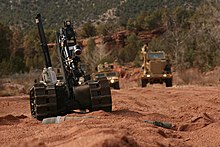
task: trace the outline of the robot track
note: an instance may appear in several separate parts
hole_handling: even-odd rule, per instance
[[[54,86],[46,86],[42,83],[36,83],[38,84],[34,84],[30,91],[30,104],[31,114],[33,117],[39,119],[37,120],[42,120],[43,118],[57,115],[57,102],[55,88]]]

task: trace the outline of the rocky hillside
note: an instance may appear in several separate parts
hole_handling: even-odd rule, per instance
[[[117,48],[119,49],[123,48],[126,44],[126,40],[128,36],[129,36],[133,33],[135,33],[140,41],[143,43],[150,42],[152,38],[162,35],[165,31],[166,30],[162,27],[149,31],[139,31],[137,32],[125,30],[123,31],[116,32],[112,34],[104,36],[97,36],[93,37],[93,38],[95,42],[96,46],[103,44],[106,44],[107,48],[112,49],[112,48],[117,49]],[[79,44],[80,44],[85,47],[87,44],[89,39],[81,39],[80,41],[79,39]]]
[[[11,0],[9,1],[4,1],[0,3],[0,16],[2,23],[7,24],[13,24],[18,25],[18,23],[21,28],[30,28],[30,27],[34,22],[34,17],[35,17],[37,13],[42,13],[47,23],[50,28],[50,26],[57,27],[55,26],[60,26],[64,20],[69,19],[73,19],[76,24],[81,23],[85,21],[92,21],[96,19],[99,19],[99,15],[103,14],[107,12],[111,9],[116,7],[121,4],[120,3],[119,1],[115,0],[79,0],[81,1],[73,0],[55,0],[57,1],[50,0],[46,1],[38,0]]]
[[[60,26],[65,19],[69,19],[74,20],[75,25],[90,21],[91,22],[100,22],[98,21],[107,22],[111,21],[114,22],[118,22],[125,23],[129,17],[130,18],[135,17],[141,11],[152,11],[160,7],[173,7],[184,4],[185,5],[189,5],[189,7],[194,7],[199,5],[202,0],[171,0],[167,1],[161,0],[125,0],[121,1],[117,0],[79,0],[81,1],[74,0],[55,0],[57,1],[49,0],[45,1],[39,0],[11,0],[9,1],[2,1],[0,4],[0,23],[7,25],[15,25],[19,26],[23,29],[31,28],[34,22],[34,18],[37,13],[42,13],[42,14],[47,22],[47,27],[55,27]]]

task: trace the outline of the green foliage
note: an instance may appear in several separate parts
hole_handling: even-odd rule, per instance
[[[41,13],[43,17],[43,20],[50,23],[45,23],[45,28],[49,27],[58,29],[62,25],[64,20],[69,19],[73,21],[74,25],[78,26],[84,22],[97,22],[102,21],[99,16],[111,9],[116,9],[116,13],[115,15],[119,17],[120,24],[126,26],[128,19],[132,18],[132,19],[136,18],[141,11],[151,13],[157,10],[165,7],[172,8],[178,6],[186,6],[193,7],[198,6],[201,2],[206,0],[156,0],[128,0],[124,1],[114,0],[83,0],[79,1],[73,0],[42,1],[36,0],[30,2],[29,0],[19,0],[15,1],[2,1],[0,4],[0,16],[2,23],[9,25],[14,25],[18,26],[23,30],[27,32],[34,27],[34,19],[37,13]],[[114,22],[118,19],[115,19],[111,22]]]
[[[105,24],[99,23],[101,24],[97,25],[96,29],[97,31],[97,35],[104,35],[104,36],[108,34],[109,33],[108,30],[108,26]]]
[[[144,22],[145,24],[144,28],[147,29],[151,29],[149,30],[157,28],[162,25],[162,13],[161,15],[160,11],[154,11],[154,12],[144,18]]]
[[[0,50],[1,54],[0,55],[0,62],[4,61],[2,60],[7,60],[5,61],[9,60],[10,56],[10,51],[11,53],[10,46],[12,38],[12,33],[10,29],[8,29],[10,28],[1,24],[0,25]]]
[[[0,4],[0,12],[1,21],[5,24],[16,25],[20,27],[25,31],[27,31],[32,28],[33,28],[34,24],[34,19],[37,13],[41,13],[43,17],[43,20],[50,23],[45,23],[45,28],[49,27],[58,29],[63,23],[66,19],[71,19],[75,26],[83,23],[81,22],[89,22],[89,21],[93,22],[97,19],[99,19],[98,16],[104,13],[109,9],[117,7],[121,2],[117,0],[84,0],[80,1],[72,0],[68,0],[62,1],[64,0],[50,1],[52,0],[46,1],[36,1],[23,0],[21,1],[12,1],[11,3],[8,1],[2,1]]]
[[[5,24],[16,24],[10,27],[0,24],[0,64],[1,74],[9,74],[13,72],[22,72],[28,69],[43,68],[44,64],[43,54],[40,45],[38,33],[35,27],[34,18],[37,12],[42,12],[43,20],[50,23],[45,23],[46,33],[46,37],[48,41],[54,43],[55,39],[54,32],[48,29],[49,28],[56,30],[62,26],[62,22],[67,19],[72,19],[76,27],[83,23],[79,36],[83,38],[92,37],[96,35],[107,35],[115,30],[114,26],[121,29],[123,27],[129,30],[141,31],[146,30],[150,31],[159,27],[165,28],[166,32],[161,36],[154,38],[149,44],[150,49],[164,50],[171,58],[176,69],[181,70],[193,67],[198,68],[203,71],[208,70],[216,66],[220,66],[220,39],[218,23],[220,17],[219,2],[208,0],[207,1],[201,0],[137,0],[135,2],[132,0],[123,1],[113,0],[101,0],[81,1],[77,2],[74,0],[63,1],[59,0],[55,2],[51,1],[44,2],[42,1],[34,1],[31,3],[25,0],[9,3],[8,1],[1,2],[0,13],[1,21]],[[134,62],[139,65],[139,54],[142,44],[136,35],[133,34],[128,37],[124,48],[111,51],[107,49],[106,44],[96,45],[93,39],[89,38],[88,45],[84,50],[86,53],[83,57],[87,63],[91,63],[92,68],[96,66],[99,62],[112,61],[117,58],[123,62]],[[116,14],[119,18],[118,21],[122,26],[108,22],[106,23],[101,23],[98,17],[112,8],[116,8]],[[55,67],[58,63],[55,48],[50,49],[52,62]],[[96,21],[100,23],[97,26],[93,25]],[[12,9],[14,13],[11,13]],[[14,27],[15,25],[20,27]]]
[[[215,67],[220,65],[220,59],[219,61],[220,55],[220,50],[219,45],[220,47],[220,40],[219,42],[220,37],[218,32],[220,31],[220,30],[215,22],[219,21],[219,17],[220,12],[219,8],[220,4],[216,1],[216,2],[207,1],[202,5],[198,8],[193,18],[193,22],[191,24],[191,30],[190,28],[189,33],[190,35],[189,40],[192,40],[190,45],[187,43],[191,41],[186,42],[186,47],[189,48],[191,44],[194,50],[189,52],[193,54],[186,54],[186,61],[188,57],[192,56],[193,57],[191,61],[193,67],[198,67],[200,70],[205,71],[209,70]]]
[[[193,8],[194,8],[201,4],[204,0],[177,0],[179,1],[173,0],[134,0],[136,1],[131,0],[127,0],[126,2],[119,6],[116,12],[117,16],[118,16],[124,21],[120,21],[123,25],[123,23],[128,21],[131,18],[137,18],[137,17],[140,13],[141,12],[146,12],[150,15],[156,11],[161,10],[165,8],[170,9],[172,9],[178,6],[182,7]]]
[[[25,60],[25,64],[28,69],[41,69],[43,68],[45,64],[44,57],[41,46],[40,45],[39,37],[38,33],[36,29],[32,30],[24,36],[24,40],[23,44],[24,50],[25,57],[24,55]],[[47,30],[46,32],[45,30],[46,39],[47,37],[47,42],[50,42],[54,43],[55,41],[55,33],[53,31],[49,30]],[[53,50],[49,50],[51,54],[54,54],[55,50],[54,48]],[[53,59],[52,61],[57,59],[55,57],[51,58]]]
[[[95,71],[95,69],[97,66],[97,65],[106,61],[109,61],[110,59],[109,57],[112,52],[112,50],[109,50],[107,49],[105,44],[102,44],[96,45],[94,39],[90,38],[89,39],[87,43],[87,47],[84,50],[82,56],[82,60],[83,62],[88,64],[90,65],[90,69],[91,71]]]
[[[89,39],[88,41],[87,44],[88,42],[87,47],[88,51],[87,52],[91,57],[92,55],[95,50],[96,45],[94,39],[90,38]]]
[[[220,10],[219,9],[219,3],[207,1],[207,2],[203,4],[194,12],[190,9],[186,9],[178,7],[167,13],[166,14],[167,18],[171,18],[166,20],[170,25],[167,27],[167,31],[163,35],[158,38],[152,40],[150,44],[150,48],[158,48],[162,50],[166,51],[173,60],[176,70],[180,71],[184,70],[188,68],[197,68],[202,71],[206,71],[220,65],[220,47],[219,49],[220,43],[220,36],[218,32],[220,31],[216,23],[219,19]],[[175,24],[170,23],[173,21]]]
[[[8,60],[4,59],[0,62],[0,68],[1,68],[0,72],[0,76],[9,74],[10,73],[9,68],[10,68],[10,64]]]
[[[8,71],[9,69],[10,73],[24,73],[22,72],[26,71],[24,59],[23,61],[23,58],[20,57],[15,55],[12,55],[10,58],[10,65]]]
[[[80,33],[80,36],[83,38],[87,38],[92,37],[96,35],[96,30],[95,26],[90,23],[85,23],[82,27],[82,29]]]
[[[28,67],[30,69],[36,68],[39,69],[39,68],[43,68],[44,62],[43,63],[43,58],[40,46],[39,38],[38,33],[36,29],[29,31],[29,33],[28,33],[24,36],[24,40],[23,44],[24,48],[25,57],[24,57],[26,62],[25,63],[26,67]]]
[[[121,50],[119,54],[119,58],[124,62],[129,62],[134,61],[135,57],[136,59],[137,54],[141,47],[141,43],[135,34],[133,34],[129,36],[126,41],[126,46]]]
[[[158,11],[155,11],[151,13],[146,12],[142,11],[138,14],[136,19],[128,19],[127,26],[128,29],[130,30],[134,30],[134,29],[139,31],[146,30],[151,30],[157,28],[162,25],[162,12],[161,14],[160,10],[156,10]]]
[[[89,38],[87,42],[87,46],[88,47],[84,48],[81,58],[82,58],[81,60],[85,63],[90,65],[89,69],[91,70],[89,71],[95,71],[96,63],[95,57],[93,56],[96,52],[95,51],[96,47],[94,39],[90,38]]]
[[[189,22],[191,17],[192,17],[194,13],[193,11],[195,10],[193,10],[179,6],[177,7],[176,7],[174,11],[176,23],[180,26],[178,27],[184,28],[188,28],[190,26],[190,22]]]
[[[128,19],[126,26],[128,30],[133,30],[135,27],[135,20],[130,18],[131,19]]]
[[[145,22],[144,21],[147,14],[145,12],[141,12],[137,17],[136,20],[137,21],[133,23],[136,25],[134,25],[137,30],[141,30],[145,29]]]
[[[0,28],[1,35],[0,40],[0,53],[1,51],[0,58],[0,67],[1,71],[0,74],[2,75],[14,73],[23,72],[27,69],[26,68],[24,62],[24,50],[22,47],[22,39],[23,37],[21,32],[20,29],[12,26],[10,30],[8,27],[1,25]]]

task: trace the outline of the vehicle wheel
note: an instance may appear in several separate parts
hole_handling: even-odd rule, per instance
[[[166,87],[172,87],[172,79],[170,78],[171,79],[166,79],[165,84],[166,82]]]
[[[114,89],[120,89],[119,82],[115,82],[117,83],[114,83]]]
[[[106,107],[103,107],[102,110],[106,112],[112,112],[112,107],[110,106]]]
[[[147,80],[145,79],[141,79],[141,87],[146,87],[147,85]]]
[[[90,81],[89,84],[91,93],[91,108],[89,108],[90,113],[92,111],[94,111],[103,110],[107,112],[111,112],[112,110],[112,100],[110,87],[109,82],[105,76],[104,78],[100,78],[99,81]]]

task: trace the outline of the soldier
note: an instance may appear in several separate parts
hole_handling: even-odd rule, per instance
[[[166,60],[166,66],[165,64],[164,71],[167,73],[171,73],[171,66],[172,66],[169,59]]]
[[[142,70],[144,70],[144,74],[145,73],[149,71],[149,63],[147,61],[147,55],[148,47],[148,43],[145,43],[141,50],[141,52],[143,56],[142,55],[144,62],[144,64],[142,66]]]
[[[148,43],[145,43],[143,47],[142,46],[142,51],[140,52],[145,53],[148,51]]]
[[[104,62],[104,70],[109,70],[109,66],[107,62]]]
[[[99,72],[103,71],[104,65],[103,64],[99,64],[97,68],[98,72]]]

